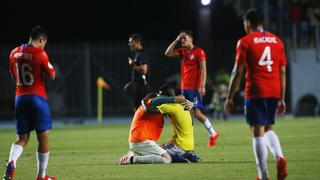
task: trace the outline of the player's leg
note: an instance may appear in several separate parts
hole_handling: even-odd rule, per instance
[[[168,143],[167,143],[163,145],[163,149],[167,150],[166,151],[170,156],[172,160],[172,163],[188,163],[187,159],[183,156],[186,152],[174,144]]]
[[[31,118],[29,114],[30,114],[30,112],[28,98],[24,96],[17,96],[15,99],[15,112],[16,128],[17,138],[15,142],[12,145],[10,150],[9,159],[5,170],[4,177],[5,180],[13,179],[14,173],[16,166],[17,161],[21,155],[29,140],[30,135],[30,131],[32,131],[33,130]]]
[[[272,126],[275,122],[275,116],[278,105],[278,99],[272,98],[268,98],[267,101],[268,122],[268,124],[265,128],[265,132],[264,136],[268,147],[273,156],[276,160],[277,164],[277,176],[279,180],[283,179],[287,176],[287,172],[286,161],[284,157],[280,143],[280,141],[276,133],[273,131]]]
[[[26,133],[28,134],[18,135],[17,134],[17,139],[12,145],[10,150],[9,159],[5,169],[5,171],[3,179],[5,180],[9,180],[13,179],[14,174],[16,166],[17,161],[21,155],[25,146],[26,146],[29,140],[30,134],[31,133]]]
[[[134,164],[166,164],[171,163],[171,158],[169,154],[155,142],[153,141],[148,140],[141,143],[138,144],[140,144],[138,148],[131,149],[138,155],[137,155],[132,158],[133,165]]]
[[[171,163],[171,158],[169,154],[162,148],[153,141],[148,140],[143,142],[131,143],[129,144],[130,148],[130,152],[126,155],[120,158],[119,164],[121,165],[130,164],[166,164]]]
[[[203,114],[201,110],[204,109],[203,101],[202,98],[199,93],[198,90],[194,89],[195,90],[182,90],[181,93],[183,95],[189,100],[193,102],[194,102],[194,107],[192,111],[192,115],[201,122],[202,122],[204,126],[207,130],[209,134],[209,141],[208,146],[214,146],[219,135],[219,133],[215,131],[209,119]]]
[[[264,135],[266,142],[267,146],[269,149],[274,158],[277,159],[280,157],[284,157],[281,147],[279,139],[277,135],[272,129],[272,125],[267,125],[265,129],[265,133]]]
[[[262,180],[264,180],[268,178],[269,176],[267,166],[267,156],[268,154],[267,149],[263,135],[264,135],[264,126],[259,125],[255,125],[251,127],[251,128],[253,136],[252,145],[253,143],[253,150],[256,162],[256,165],[258,170],[258,174],[261,179]]]
[[[52,127],[52,124],[49,106],[47,100],[39,96],[34,96],[33,101],[33,105],[35,113],[34,120],[35,118],[36,123],[35,127],[37,134],[38,145],[38,149],[36,153],[37,163],[37,180],[51,179],[54,180],[55,178],[56,177],[51,177],[46,175],[46,170],[48,165],[49,155],[49,142],[48,138],[49,134],[49,129],[53,128]]]
[[[255,99],[246,99],[245,102],[245,116],[248,124],[250,125],[252,134],[252,143],[254,155],[258,172],[258,177],[263,180],[267,179],[269,176],[267,166],[267,154],[268,156],[267,148],[264,137],[264,125],[267,124],[265,112],[266,112],[264,99],[259,98]]]
[[[196,108],[192,110],[192,112],[193,116],[197,118],[200,122],[202,122],[204,126],[207,130],[209,134],[209,141],[207,145],[210,147],[215,145],[216,143],[217,138],[219,137],[219,133],[216,131],[214,129],[209,119],[204,115],[200,109]]]

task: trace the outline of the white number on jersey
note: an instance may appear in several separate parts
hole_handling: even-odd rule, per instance
[[[272,66],[270,66],[274,63],[273,62],[271,58],[271,53],[270,46],[266,46],[258,63],[261,66],[267,66],[267,70],[268,72],[272,72]]]
[[[31,65],[27,63],[22,63],[21,66],[18,62],[15,62],[16,71],[17,81],[17,86],[31,86],[34,82],[34,77],[32,73],[32,69]],[[22,78],[22,82],[20,78],[20,76]],[[20,67],[18,66],[20,65]]]

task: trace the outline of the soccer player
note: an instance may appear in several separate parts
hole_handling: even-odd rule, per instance
[[[44,75],[48,76],[50,79],[55,80],[55,68],[50,64],[48,56],[44,49],[47,42],[47,35],[44,29],[40,26],[35,26],[32,30],[28,44],[23,44],[15,48],[10,55],[10,72],[16,83],[15,112],[16,126],[17,140],[12,144],[8,162],[3,179],[6,180],[13,180],[14,173],[17,161],[29,141],[30,133],[32,130],[36,130],[38,142],[38,149],[36,154],[37,162],[37,175],[36,180],[55,180],[55,177],[46,176],[46,172],[49,156],[49,150],[48,135],[49,131],[52,127],[51,117],[45,88]]]
[[[166,57],[179,57],[181,64],[181,94],[185,96],[189,100],[195,103],[192,113],[199,121],[201,121],[209,133],[209,141],[208,146],[214,146],[219,135],[219,133],[215,131],[211,124],[209,120],[202,112],[204,108],[202,97],[205,95],[205,88],[207,72],[206,67],[206,55],[203,49],[196,47],[193,43],[193,33],[188,30],[183,30],[174,41],[170,44],[165,53]],[[177,43],[181,41],[181,48],[176,48]]]
[[[147,114],[142,106],[140,106],[135,113],[133,120],[131,124],[130,132],[129,137],[129,144],[130,150],[128,154],[120,158],[119,163],[120,165],[133,164],[148,164],[171,163],[171,158],[169,154],[155,142],[160,138],[164,123],[162,114]],[[149,102],[158,95],[155,93],[150,93],[144,99]],[[184,101],[184,96],[178,96],[173,98],[173,102],[180,102]]]
[[[275,35],[263,29],[263,14],[259,11],[255,9],[250,9],[243,15],[244,24],[244,28],[247,34],[238,41],[236,49],[236,58],[234,67],[232,72],[227,99],[225,103],[225,111],[230,113],[234,103],[233,99],[241,80],[245,66],[246,71],[245,100],[245,113],[246,121],[250,126],[252,133],[253,152],[255,157],[258,174],[257,179],[267,180],[269,177],[267,166],[267,146],[277,162],[277,180],[283,180],[287,174],[286,162],[280,144],[279,139],[275,132],[271,129],[275,121],[275,114],[284,115],[286,106],[285,102],[286,76],[286,60],[283,42]]]
[[[162,85],[159,90],[159,96],[153,99],[149,105],[145,106],[147,113],[160,113],[169,116],[170,122],[173,126],[174,130],[174,134],[172,138],[169,142],[162,144],[163,148],[170,154],[173,163],[178,163],[199,162],[200,158],[195,155],[194,149],[194,145],[193,124],[191,116],[189,111],[193,108],[194,103],[189,101],[184,101],[180,104],[175,101],[175,93],[174,89],[167,85]]]
[[[141,104],[141,100],[146,96],[149,90],[149,86],[147,81],[147,77],[148,67],[149,56],[148,52],[144,49],[143,39],[141,35],[136,33],[131,35],[130,35],[128,44],[130,49],[133,53],[133,56],[128,58],[128,63],[132,70],[132,72],[131,81],[127,83],[124,87],[124,91],[131,97],[134,99],[134,113],[140,105]]]

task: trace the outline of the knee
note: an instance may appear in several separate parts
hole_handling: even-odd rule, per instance
[[[272,125],[266,125],[265,128],[265,133],[272,130]]]
[[[22,146],[23,148],[27,146],[29,138],[27,137],[18,137],[16,141],[15,140],[15,144]]]

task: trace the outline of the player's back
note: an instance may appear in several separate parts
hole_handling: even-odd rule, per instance
[[[193,125],[192,118],[189,111],[185,110],[184,109],[180,104],[174,103],[166,103],[168,104],[163,104],[159,106],[157,106],[160,111],[162,114],[166,114],[170,117],[170,121],[174,127],[175,133],[173,139],[178,146],[183,149],[187,151],[195,149],[194,148],[194,144]]]
[[[264,32],[256,31],[245,36],[239,40],[237,47],[237,60],[242,62],[237,62],[246,64],[246,98],[269,97],[273,97],[277,98],[280,97],[280,77],[279,73],[281,65],[286,65],[286,58],[284,52],[284,46],[282,41],[275,35],[269,32]],[[238,56],[242,56],[240,61]]]
[[[44,78],[44,74],[49,73],[44,66],[48,66],[49,70],[50,68],[53,73],[54,69],[48,60],[48,56],[44,50],[40,48],[36,48],[29,44],[24,44],[18,47],[11,51],[10,58],[10,71],[14,78],[16,82],[16,95],[28,95],[33,94],[41,96],[47,98],[45,87]]]
[[[131,124],[129,138],[129,142],[141,142],[147,140],[151,140],[156,141],[160,138],[164,124],[163,117],[161,114],[151,114],[145,113],[145,112],[142,106],[140,106],[135,113]]]

